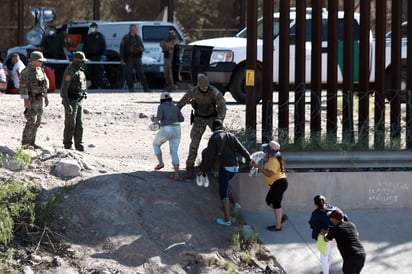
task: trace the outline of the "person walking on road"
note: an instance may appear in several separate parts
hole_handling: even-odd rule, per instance
[[[106,42],[105,37],[102,33],[98,32],[98,26],[94,21],[90,26],[90,32],[84,41],[82,50],[85,54],[87,59],[91,61],[101,61],[103,56],[105,56],[106,52]],[[88,69],[89,77],[91,81],[91,88],[94,89],[100,88],[104,88],[102,79],[104,68],[102,64],[89,64]]]
[[[209,82],[205,74],[199,74],[197,80],[197,85],[187,91],[177,104],[178,108],[181,109],[187,104],[191,104],[193,108],[190,121],[192,125],[192,128],[190,134],[191,141],[190,143],[188,156],[186,162],[186,178],[190,179],[195,177],[195,173],[194,166],[197,155],[200,142],[207,126],[211,126],[212,122],[217,119],[223,122],[227,110],[224,98],[221,92],[213,86],[209,85]]]
[[[266,228],[270,231],[281,231],[281,224],[288,219],[287,215],[284,215],[281,205],[284,192],[288,189],[288,184],[287,177],[285,171],[285,163],[283,158],[280,152],[280,144],[275,141],[271,141],[267,144],[262,145],[263,150],[266,154],[266,159],[267,161],[263,168],[259,163],[252,160],[251,165],[259,170],[264,176],[265,182],[271,187],[266,197],[266,202],[268,206],[274,209],[275,215],[275,225],[269,226]]]
[[[125,71],[126,81],[130,92],[134,92],[134,75],[133,71],[134,69],[142,85],[145,92],[150,92],[147,81],[145,76],[143,67],[142,62],[142,56],[144,51],[144,47],[143,42],[141,38],[137,33],[138,30],[136,24],[131,24],[129,27],[129,33],[124,36],[121,41],[120,46],[120,60],[121,64],[125,65]]]
[[[181,130],[180,123],[184,121],[184,118],[179,108],[172,102],[172,98],[168,92],[162,92],[160,98],[160,104],[157,109],[157,113],[155,117],[152,117],[152,122],[160,122],[160,128],[153,142],[153,148],[156,156],[158,160],[158,163],[154,170],[161,170],[164,166],[163,158],[162,156],[161,145],[167,141],[169,141],[170,153],[172,158],[172,162],[174,169],[174,173],[168,178],[175,181],[180,181],[179,170],[179,164],[178,149],[180,144],[181,136]]]
[[[316,195],[313,199],[316,209],[312,213],[309,222],[310,227],[312,230],[312,238],[320,243],[324,242],[323,237],[333,225],[326,213],[337,209],[337,207],[328,203],[324,195]],[[322,250],[318,247],[320,251],[320,256],[322,271],[323,274],[329,274],[329,270],[332,262],[333,252],[336,246],[336,241],[329,241],[323,246]]]
[[[43,112],[43,97],[44,99],[44,105],[47,107],[49,103],[47,95],[47,90],[49,86],[48,79],[42,67],[44,61],[47,61],[43,56],[42,52],[34,51],[30,55],[30,64],[21,72],[20,83],[20,94],[22,99],[24,99],[24,115],[27,121],[22,134],[22,146],[32,147],[36,149],[41,147],[35,143],[36,139],[37,130],[40,125]]]
[[[344,220],[344,215],[340,209],[336,209],[327,213],[333,225],[329,230],[324,237],[325,242],[335,239],[337,243],[338,249],[343,259],[343,263],[342,270],[344,274],[359,274],[361,271],[364,265],[366,257],[366,253],[364,248],[360,241],[358,231],[354,223]]]
[[[65,124],[63,136],[63,142],[65,149],[71,149],[73,137],[74,139],[75,149],[79,151],[84,151],[83,140],[83,134],[82,113],[83,111],[82,100],[87,98],[87,88],[86,77],[83,69],[83,65],[87,60],[83,52],[79,51],[74,53],[72,62],[66,69],[64,73],[60,93],[65,111]]]
[[[173,28],[169,28],[168,32],[168,36],[165,40],[161,41],[160,45],[163,51],[164,61],[164,75],[166,90],[170,92],[171,91],[175,91],[176,89],[175,83],[174,81],[172,68],[173,52],[174,46],[180,44],[179,40],[176,36],[176,34]]]
[[[207,172],[211,170],[218,159],[219,165],[218,169],[219,171],[218,179],[219,185],[219,193],[222,204],[224,214],[224,218],[217,218],[216,222],[221,225],[227,226],[231,226],[229,203],[232,202],[235,208],[233,209],[240,208],[240,205],[234,201],[234,198],[231,194],[229,185],[230,181],[239,170],[238,157],[237,159],[238,154],[242,155],[250,163],[250,155],[246,148],[243,146],[234,134],[225,131],[223,124],[220,120],[214,120],[211,125],[213,133],[209,140],[207,147],[202,151],[202,161],[199,167],[200,171],[198,172],[198,176],[205,176]]]

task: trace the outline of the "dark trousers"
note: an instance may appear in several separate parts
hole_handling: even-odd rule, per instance
[[[71,114],[65,113],[65,126],[64,130],[63,143],[66,148],[70,148],[72,144],[72,140],[74,136],[74,142],[76,147],[83,145],[82,136],[83,136],[82,115],[83,110],[82,106],[82,102],[77,99],[70,99],[70,104],[73,110]]]
[[[147,81],[145,76],[141,58],[133,57],[128,57],[125,67],[125,73],[127,84],[129,88],[129,89],[133,89],[134,77],[133,73],[133,69],[134,69],[143,87],[144,91],[149,91],[149,89]]]

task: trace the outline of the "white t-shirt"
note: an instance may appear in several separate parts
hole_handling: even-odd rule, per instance
[[[18,60],[14,65],[10,73],[11,73],[11,78],[13,82],[16,89],[19,89],[19,75],[20,75],[22,71],[25,67],[24,63],[20,60]]]

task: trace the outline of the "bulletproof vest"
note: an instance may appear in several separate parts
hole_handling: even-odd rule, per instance
[[[195,94],[194,98],[191,103],[195,111],[195,116],[205,117],[217,116],[216,106],[216,102],[212,95],[209,91],[205,93],[199,91]]]
[[[140,49],[142,46],[141,42],[139,40],[138,36],[133,36],[129,35],[128,40],[129,38],[129,46],[128,53],[130,56],[137,57],[141,57],[142,55],[142,51],[141,53]]]
[[[31,67],[34,69],[30,70],[31,77],[29,78],[33,79],[32,84],[32,88],[31,92],[34,94],[38,94],[44,92],[48,87],[48,83],[44,72],[42,68],[40,67],[35,67],[37,68]]]
[[[68,92],[70,98],[78,98],[82,93],[86,91],[87,87],[87,84],[85,74],[82,68],[76,69],[72,66],[71,68],[72,78],[70,84],[70,86]]]

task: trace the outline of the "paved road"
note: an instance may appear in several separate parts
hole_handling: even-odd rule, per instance
[[[367,260],[362,273],[369,274],[386,273],[407,274],[412,273],[412,237],[411,233],[412,223],[412,215],[409,208],[400,208],[396,209],[364,209],[345,211],[349,216],[350,220],[355,223],[358,228],[361,240],[367,252]],[[310,210],[306,212],[298,211],[286,212],[290,219],[284,224],[281,232],[271,232],[266,230],[266,226],[274,223],[274,213],[269,209],[256,211],[243,211],[243,216],[248,224],[257,229],[261,239],[267,248],[271,251],[288,274],[316,274],[321,273],[319,255],[314,241],[311,237],[311,231],[308,224],[310,216]],[[341,257],[337,248],[335,254],[330,274],[341,273]]]

